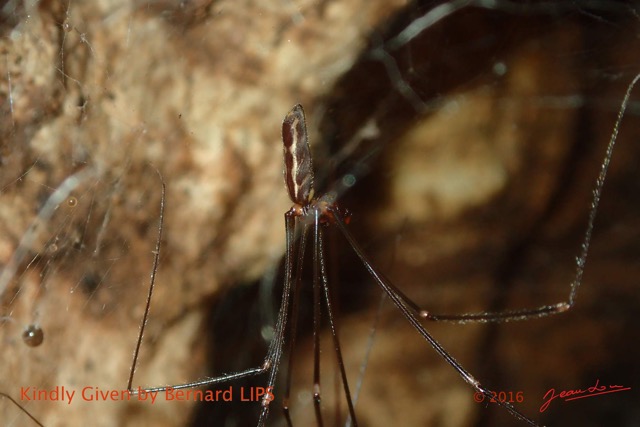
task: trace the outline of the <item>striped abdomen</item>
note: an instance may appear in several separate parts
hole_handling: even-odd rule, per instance
[[[309,203],[313,197],[313,175],[312,162],[307,133],[304,112],[302,106],[298,104],[287,114],[283,122],[282,130],[284,161],[284,176],[287,189],[291,200],[295,203],[303,206]]]

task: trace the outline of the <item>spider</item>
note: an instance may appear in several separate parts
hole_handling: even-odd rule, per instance
[[[208,377],[182,384],[138,389],[132,385],[145,327],[148,319],[158,265],[164,215],[165,187],[163,182],[159,224],[154,259],[144,314],[140,327],[127,385],[127,389],[133,394],[163,392],[215,385],[268,373],[267,383],[260,401],[259,427],[266,424],[274,394],[275,384],[287,337],[295,337],[297,303],[301,281],[303,260],[310,232],[313,240],[313,330],[314,376],[313,397],[315,415],[318,425],[322,425],[320,375],[320,336],[321,310],[324,305],[350,420],[354,427],[358,425],[351,391],[348,383],[333,310],[324,252],[324,228],[332,225],[340,231],[372,278],[417,332],[476,392],[490,399],[495,396],[494,391],[484,386],[435,339],[423,325],[422,321],[471,322],[502,322],[531,319],[563,313],[573,307],[582,278],[596,214],[620,124],[634,86],[640,78],[639,73],[629,85],[623,101],[597,178],[587,224],[579,255],[576,260],[575,274],[566,300],[555,304],[509,311],[454,314],[437,314],[418,306],[375,267],[347,227],[350,217],[348,212],[341,209],[336,202],[337,194],[330,192],[320,196],[315,195],[313,170],[303,107],[297,104],[285,117],[282,126],[285,186],[293,206],[284,214],[286,242],[283,293],[272,339],[263,362],[260,366],[215,377]],[[539,425],[508,402],[496,400],[495,402],[523,423],[533,426]],[[289,412],[290,376],[288,374],[283,399],[283,408],[288,424],[292,425]],[[291,351],[293,339],[289,339],[289,351]]]
[[[204,378],[184,384],[143,389],[147,393],[186,389],[229,382],[268,373],[268,383],[261,401],[261,408],[258,426],[265,425],[274,395],[275,382],[283,353],[287,335],[295,336],[295,314],[301,281],[302,263],[309,234],[313,234],[314,286],[314,406],[318,424],[322,423],[319,377],[319,335],[322,297],[327,313],[342,384],[352,424],[357,425],[354,401],[347,380],[332,306],[324,255],[324,229],[332,225],[341,232],[368,272],[416,331],[433,347],[476,392],[488,397],[493,397],[493,391],[483,386],[438,343],[422,325],[421,321],[486,322],[503,322],[511,320],[522,320],[557,314],[568,310],[573,306],[586,260],[594,221],[620,124],[634,86],[640,78],[638,74],[629,85],[618,115],[595,186],[589,219],[576,267],[576,273],[567,301],[531,309],[503,312],[466,313],[457,315],[433,313],[416,305],[376,268],[348,229],[349,213],[339,208],[336,194],[330,193],[315,198],[312,165],[303,108],[297,104],[287,115],[282,125],[283,134],[285,166],[284,174],[286,187],[293,206],[285,215],[286,250],[285,257],[285,277],[282,301],[277,317],[274,336],[261,366],[213,378]],[[162,190],[159,223],[152,270],[144,314],[141,324],[127,386],[134,396],[142,389],[133,389],[133,380],[145,327],[148,319],[159,261],[164,215],[165,185],[162,181]],[[508,403],[496,401],[518,419],[530,425],[538,425]],[[34,416],[8,394],[0,392],[0,396],[7,399],[29,417],[35,424],[43,426]],[[285,416],[291,425],[288,405],[290,385],[290,375],[287,379],[283,401]],[[294,341],[289,340],[288,344],[290,352]]]

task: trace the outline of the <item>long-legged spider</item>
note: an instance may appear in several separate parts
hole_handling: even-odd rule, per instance
[[[638,74],[629,85],[618,115],[595,186],[587,226],[576,263],[575,275],[566,300],[550,305],[508,311],[453,314],[438,314],[419,307],[376,268],[364,252],[347,227],[349,216],[338,207],[335,194],[331,193],[316,197],[314,193],[312,164],[303,109],[297,104],[285,117],[282,127],[285,169],[284,174],[287,191],[294,206],[284,214],[286,240],[284,284],[281,304],[277,317],[274,335],[262,365],[213,378],[209,377],[178,385],[145,388],[144,392],[161,392],[215,385],[262,374],[268,374],[266,392],[262,397],[258,426],[265,426],[274,394],[275,382],[283,353],[287,334],[295,338],[295,321],[304,254],[309,232],[313,235],[313,297],[314,407],[317,424],[322,426],[320,376],[320,331],[322,299],[325,307],[345,398],[353,425],[358,425],[350,388],[347,379],[333,311],[324,254],[323,226],[334,225],[339,230],[356,254],[370,275],[413,327],[435,350],[475,391],[491,399],[495,393],[483,385],[433,338],[420,321],[475,322],[503,322],[536,318],[562,313],[574,306],[589,249],[594,222],[617,135],[632,90],[639,78]],[[158,263],[164,211],[164,184],[158,236],[148,295],[128,381],[127,388],[134,394],[140,393],[133,386],[133,379],[146,323],[148,318]],[[529,425],[538,425],[535,421],[523,414],[508,402],[496,400],[497,404],[503,407],[516,418]],[[283,401],[285,416],[291,425],[288,404],[290,389],[290,376],[288,376]],[[293,347],[291,338],[289,348]]]

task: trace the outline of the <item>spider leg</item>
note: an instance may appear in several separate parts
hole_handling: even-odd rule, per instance
[[[371,267],[371,263],[365,255],[362,249],[347,231],[340,213],[336,208],[328,208],[337,219],[338,224],[343,233],[376,281],[395,294],[412,313],[421,318],[432,321],[447,321],[460,323],[475,322],[501,322],[525,320],[559,314],[572,308],[575,304],[578,290],[581,284],[591,241],[594,225],[604,185],[621,123],[628,105],[630,96],[636,83],[640,80],[640,74],[637,74],[628,86],[619,110],[594,189],[589,213],[587,226],[576,262],[575,274],[566,300],[550,305],[543,305],[538,307],[492,312],[485,312],[454,314],[436,314],[421,308],[395,286],[381,273]]]
[[[328,317],[334,348],[340,373],[351,421],[354,427],[357,427],[357,421],[355,416],[355,412],[346,374],[344,363],[338,337],[338,329],[337,324],[334,318],[328,281],[327,272],[324,259],[324,245],[319,223],[319,212],[315,211],[314,235],[316,243],[314,246],[314,270],[319,267],[327,310]],[[318,272],[314,271],[314,281],[317,282]],[[317,287],[315,283],[313,287]]]
[[[162,187],[158,231],[154,253],[154,257],[150,281],[149,290],[147,296],[144,314],[141,324],[134,352],[130,373],[127,384],[127,390],[133,395],[137,395],[142,392],[147,392],[151,393],[160,392],[165,392],[170,389],[176,390],[194,388],[202,386],[217,384],[242,378],[261,374],[270,368],[271,349],[276,341],[275,338],[270,346],[270,350],[262,367],[253,368],[243,371],[228,374],[215,378],[204,378],[192,382],[171,386],[167,386],[133,389],[133,379],[139,355],[145,328],[149,317],[152,296],[155,285],[155,280],[158,269],[164,219],[164,211],[166,195],[166,186],[161,176],[160,176]]]
[[[166,190],[166,185],[158,170],[161,182],[161,197],[158,230],[157,238],[154,253],[153,265],[150,277],[150,281],[143,318],[140,325],[139,332],[134,352],[127,385],[127,390],[132,391],[132,386],[134,374],[138,359],[143,336],[150,312],[151,300],[155,284],[155,279],[159,264],[160,249],[164,219],[164,213]]]
[[[293,425],[290,416],[289,404],[294,362],[294,350],[297,333],[297,326],[299,310],[300,289],[305,249],[308,232],[308,227],[303,225],[303,230],[300,237],[296,269],[295,284],[293,290],[293,299],[291,321],[291,329],[290,331],[291,339],[288,346],[288,363],[285,388],[282,405],[285,418],[288,426],[290,427]],[[299,225],[299,220],[295,222]]]
[[[0,393],[0,397],[6,398],[10,401],[16,406],[25,414],[36,424],[41,427],[45,426],[37,420],[34,416],[15,400],[9,395],[5,393],[1,392]]]
[[[335,223],[354,250],[367,270],[377,283],[390,298],[407,320],[430,345],[457,371],[460,376],[478,392],[489,398],[494,400],[497,404],[505,408],[516,418],[525,422],[532,426],[539,426],[535,422],[520,412],[511,404],[494,399],[495,393],[482,385],[458,362],[435,339],[422,325],[416,314],[415,304],[409,305],[405,300],[407,297],[403,294],[396,292],[397,288],[390,283],[388,279],[374,267],[346,227],[345,223],[336,211],[336,209],[330,208],[331,212],[334,213]]]
[[[314,356],[313,383],[313,394],[314,408],[317,426],[322,427],[323,423],[321,409],[320,363],[320,339],[321,317],[321,305],[319,275],[319,261],[318,257],[319,249],[319,211],[314,209],[313,213],[314,217],[313,231],[314,235],[313,268],[313,350]]]
[[[269,409],[269,404],[272,398],[270,394],[274,387],[281,356],[282,356],[282,349],[285,339],[285,334],[287,319],[287,315],[292,284],[293,260],[293,256],[295,241],[295,215],[289,210],[285,215],[286,250],[285,255],[285,279],[282,300],[277,322],[275,336],[271,344],[263,367],[270,370],[267,388],[270,392],[263,397],[262,405],[262,409],[257,427],[261,427],[265,425]]]
[[[176,385],[134,389],[132,386],[136,363],[150,305],[150,301],[155,280],[155,274],[158,267],[165,195],[163,182],[159,231],[154,258],[154,265],[152,271],[150,289],[147,299],[147,304],[137,344],[128,384],[128,390],[133,396],[143,392],[164,392],[171,390],[189,389],[218,384],[258,375],[269,372],[267,392],[261,402],[262,409],[258,423],[259,427],[265,425],[269,410],[269,404],[273,398],[272,392],[281,358],[285,337],[288,310],[292,284],[293,256],[295,241],[295,216],[288,211],[285,215],[286,243],[285,266],[285,280],[281,304],[277,318],[274,337],[271,342],[264,361],[261,366],[226,374],[216,377],[207,377],[191,382]]]

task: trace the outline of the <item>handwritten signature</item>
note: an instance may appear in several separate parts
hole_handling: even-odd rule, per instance
[[[594,385],[586,389],[564,390],[557,394],[554,388],[548,390],[543,397],[544,402],[540,408],[540,412],[546,411],[552,401],[558,398],[564,399],[564,401],[569,401],[583,398],[624,391],[632,389],[630,387],[619,385],[599,385],[599,379],[597,379]]]

